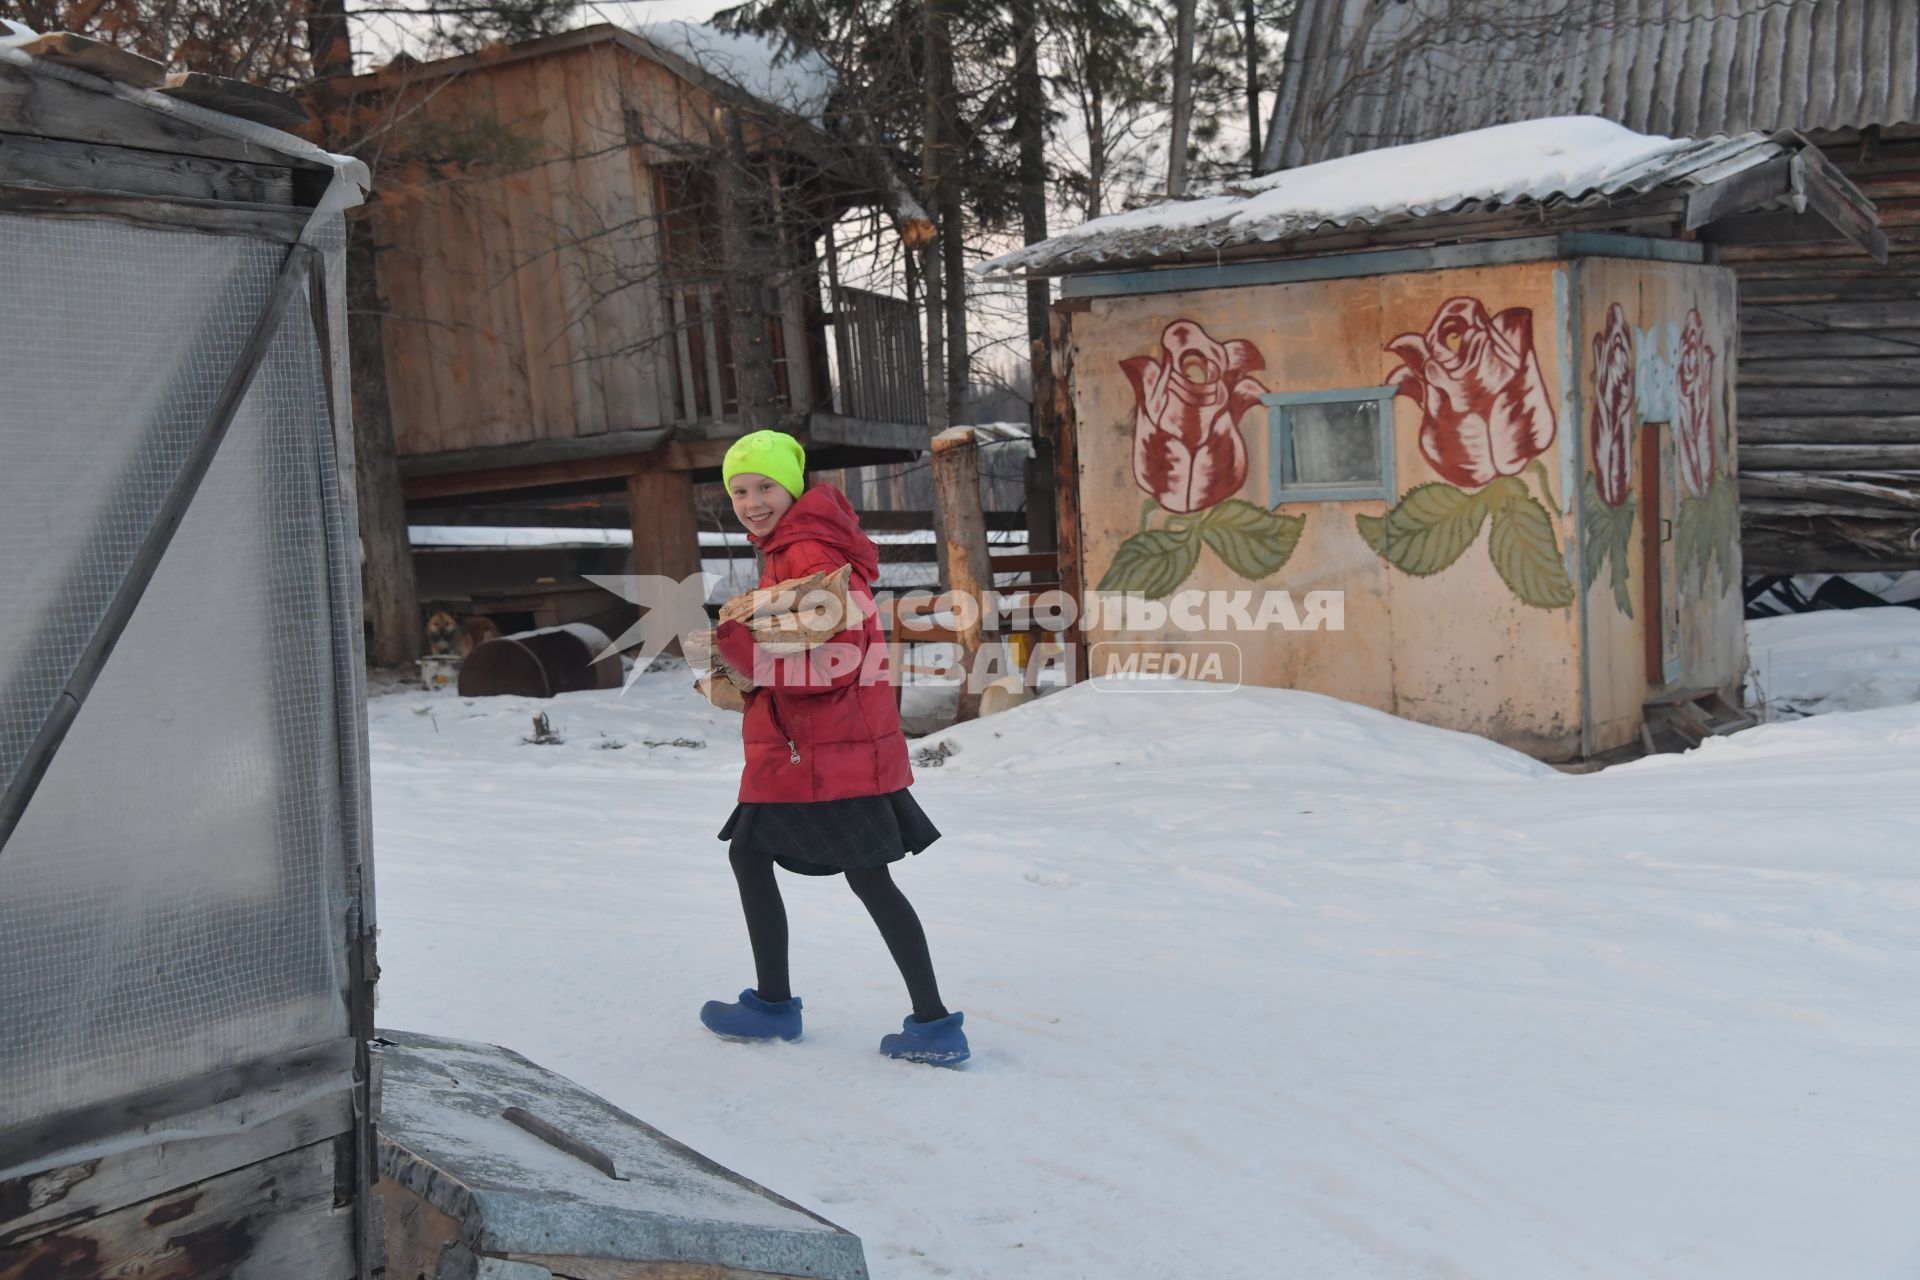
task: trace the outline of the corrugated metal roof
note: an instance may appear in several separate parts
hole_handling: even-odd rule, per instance
[[[1681,136],[1795,129],[1804,132],[1920,123],[1920,0],[1299,0],[1268,146],[1267,167],[1289,167],[1367,149],[1438,137],[1516,119],[1573,114],[1601,115],[1642,133]]]
[[[1757,133],[1697,140],[1643,136],[1596,117],[1524,121],[1281,171],[1190,200],[1170,201],[1092,221],[982,264],[983,273],[1044,273],[1210,252],[1237,245],[1292,240],[1326,229],[1393,224],[1493,209],[1531,207],[1543,213],[1621,202],[1665,190],[1680,194],[1724,180],[1791,152],[1789,147]]]

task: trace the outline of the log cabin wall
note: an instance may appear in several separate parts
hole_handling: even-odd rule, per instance
[[[1739,365],[1740,469],[1744,558],[1749,575],[1920,569],[1920,129],[1871,144],[1857,139],[1827,143],[1825,152],[1877,206],[1890,249],[1884,266],[1848,245],[1833,243],[1761,248],[1723,247],[1721,260],[1738,271],[1741,307],[1741,348]]]
[[[428,80],[404,91],[397,105],[457,160],[462,151],[487,158],[467,172],[409,170],[384,189],[377,209],[380,292],[388,315],[386,360],[397,452],[401,457],[638,431],[726,418],[734,408],[722,285],[678,270],[662,247],[689,218],[667,205],[689,193],[679,175],[696,168],[717,103],[707,92],[614,41],[605,40]],[[824,398],[825,362],[816,336],[820,308],[808,251],[789,244],[780,251],[794,266],[776,285],[775,313],[770,326],[783,410],[803,413]]]

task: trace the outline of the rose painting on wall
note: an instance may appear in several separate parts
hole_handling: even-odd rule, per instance
[[[1103,592],[1132,592],[1156,599],[1170,594],[1190,576],[1205,545],[1239,576],[1255,582],[1276,573],[1292,556],[1305,518],[1281,515],[1234,496],[1246,482],[1249,458],[1240,420],[1259,405],[1266,388],[1252,376],[1266,365],[1256,345],[1241,338],[1220,342],[1193,320],[1179,319],[1165,327],[1155,354],[1129,357],[1119,362],[1135,396],[1131,449],[1133,479],[1143,494],[1139,530],[1121,545],[1096,589]]]
[[[1591,588],[1603,564],[1610,565],[1612,591],[1617,607],[1630,619],[1633,615],[1629,579],[1629,545],[1633,531],[1636,501],[1632,486],[1632,461],[1636,445],[1634,413],[1641,398],[1637,383],[1638,362],[1634,333],[1620,304],[1610,304],[1602,330],[1593,337],[1593,401],[1588,443],[1593,468],[1584,480],[1583,515],[1586,539],[1583,558],[1583,588]]]
[[[1488,553],[1496,571],[1513,594],[1527,605],[1545,609],[1564,608],[1573,602],[1573,590],[1550,514],[1554,504],[1548,473],[1540,458],[1554,443],[1558,424],[1534,346],[1532,311],[1515,306],[1491,315],[1479,299],[1460,295],[1442,303],[1423,332],[1399,335],[1384,348],[1401,360],[1386,379],[1402,395],[1421,407],[1420,452],[1439,480],[1413,486],[1382,516],[1356,516],[1357,529],[1376,553],[1402,571],[1421,577],[1439,573],[1457,562],[1491,521]],[[1529,487],[1528,476],[1536,478],[1543,501]]]
[[[1734,582],[1738,531],[1737,482],[1722,460],[1730,451],[1719,436],[1726,423],[1715,421],[1714,408],[1720,383],[1716,378],[1716,353],[1707,341],[1704,322],[1698,309],[1691,309],[1682,328],[1675,371],[1674,439],[1683,492],[1675,520],[1676,555],[1691,590],[1704,590],[1710,568],[1722,596]]]

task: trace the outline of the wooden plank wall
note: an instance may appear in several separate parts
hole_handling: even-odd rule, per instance
[[[525,150],[518,164],[449,175],[402,169],[382,183],[377,202],[380,289],[387,309],[386,352],[397,452],[404,456],[643,429],[722,416],[731,408],[733,371],[725,355],[725,319],[711,283],[697,284],[671,299],[660,276],[657,164],[688,163],[708,140],[714,102],[703,91],[610,40],[417,85],[400,100],[414,131],[425,121],[455,139],[493,138],[492,154]],[[796,379],[787,369],[795,359],[819,360],[804,336],[819,314],[818,299],[802,272],[784,285],[770,330],[787,408],[804,412],[826,379],[822,368]]]
[[[605,42],[477,71],[414,91],[405,107],[458,136],[512,135],[530,163],[508,170],[446,176],[404,171],[382,193],[378,205],[381,291],[390,316],[386,341],[397,450],[402,456],[655,427],[673,419],[671,339],[655,269],[651,189],[627,144],[623,55]]]
[[[336,1203],[341,1143],[325,1139],[104,1212],[92,1203],[69,1203],[66,1212],[15,1242],[0,1242],[0,1280],[70,1280],[137,1276],[152,1280],[247,1276],[350,1280],[357,1272],[353,1241],[354,1207]],[[104,1162],[96,1160],[54,1172],[84,1182]]]
[[[1722,250],[1722,260],[1738,272],[1742,308],[1737,402],[1744,561],[1748,575],[1920,568],[1920,137],[1881,142],[1876,154],[1863,154],[1860,142],[1828,146],[1827,153],[1876,204],[1890,244],[1889,262],[1883,266],[1848,246],[1824,243]]]

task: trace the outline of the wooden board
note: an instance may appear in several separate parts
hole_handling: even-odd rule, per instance
[[[158,230],[188,230],[266,240],[286,244],[296,243],[307,222],[306,211],[290,206],[241,204],[221,201],[172,200],[94,191],[78,191],[0,182],[0,211],[46,217],[105,219]]]
[[[431,325],[427,318],[422,280],[418,209],[409,205],[395,210],[384,203],[375,205],[378,289],[386,310],[380,324],[395,452],[400,457],[431,450],[438,407],[432,373]]]
[[[314,162],[294,159],[258,145],[212,134],[180,119],[8,64],[0,64],[0,132],[131,147],[174,154],[205,156],[263,164],[290,164],[296,167],[319,168]]]
[[[410,1280],[415,1276],[434,1277],[439,1274],[441,1256],[448,1247],[463,1239],[463,1230],[459,1221],[392,1179],[384,1177],[373,1189],[382,1202],[387,1275],[395,1280]]]
[[[471,420],[467,397],[471,385],[462,359],[460,329],[466,320],[455,311],[449,267],[449,242],[457,233],[446,183],[430,184],[416,207],[413,246],[419,271],[420,335],[425,345],[425,377],[431,381],[435,411],[430,417],[409,426],[407,452],[434,452],[464,444],[466,426]]]
[[[1742,515],[1742,558],[1744,571],[1750,575],[1790,574],[1820,571],[1833,573],[1920,570],[1920,538],[1916,538],[1916,520],[1910,516],[1895,519],[1760,517]]]
[[[1774,469],[1810,471],[1839,470],[1920,470],[1920,444],[1905,445],[1893,444],[1865,445],[1828,444],[1806,445],[1752,445],[1743,442],[1741,450],[1742,473],[1747,474]]]
[[[446,184],[446,218],[455,237],[444,245],[448,289],[453,310],[461,319],[460,328],[449,336],[457,352],[457,367],[464,377],[461,416],[442,425],[442,448],[457,441],[476,446],[507,444],[525,438],[527,414],[523,397],[515,396],[519,386],[501,342],[508,321],[502,307],[503,292],[495,287],[488,261],[485,226],[498,215],[493,181],[472,177]]]
[[[1740,387],[1847,387],[1851,386],[1920,387],[1920,349],[1906,351],[1889,345],[1876,357],[1845,357],[1827,353],[1811,358],[1757,359],[1743,349],[1738,375]]]
[[[292,129],[309,122],[311,116],[299,101],[287,95],[229,78],[189,71],[168,75],[160,91],[171,97],[213,110],[281,129]]]
[[[1873,330],[1920,327],[1920,297],[1910,290],[1899,300],[1869,300],[1858,302],[1798,303],[1789,308],[1777,303],[1767,306],[1742,306],[1740,316],[1741,333],[1779,333],[1835,328],[1851,330]]]
[[[1920,329],[1883,329],[1868,331],[1820,331],[1743,334],[1740,349],[1743,373],[1749,363],[1778,358],[1801,359],[1832,357],[1883,358],[1920,358]],[[1915,283],[1916,292],[1920,292],[1920,282]]]
[[[593,145],[592,123],[579,119],[581,105],[572,100],[568,63],[588,57],[585,51],[573,51],[533,64],[539,93],[548,106],[544,132],[556,158],[546,166],[551,204],[555,268],[561,277],[569,352],[567,367],[572,382],[574,410],[571,421],[561,424],[564,435],[589,435],[609,430],[602,339],[593,305],[592,288],[596,265],[587,247],[596,230],[593,214],[582,193],[578,159]]]
[[[469,358],[480,367],[482,394],[480,425],[470,440],[475,445],[508,443],[538,437],[532,402],[518,286],[507,214],[509,193],[503,176],[471,179],[461,187],[462,223],[472,237],[467,262],[472,273],[469,291],[478,327]],[[499,118],[496,77],[477,77],[471,87],[492,118]]]
[[[230,1131],[166,1141],[108,1154],[0,1182],[0,1250],[57,1229],[63,1224],[90,1219],[125,1205],[146,1200],[291,1150],[306,1147],[352,1129],[351,1091],[342,1089]]]
[[[1743,317],[1743,323],[1763,318],[1774,307],[1789,313],[1781,319],[1791,322],[1801,303],[1832,302],[1912,301],[1920,298],[1920,274],[1880,267],[1860,259],[1843,271],[1838,264],[1826,263],[1802,273],[1798,266],[1789,272],[1773,262],[1743,265],[1738,269],[1741,303],[1756,309],[1762,314]]]
[[[519,64],[493,73],[497,119],[516,137],[526,140],[533,152],[531,167],[498,176],[508,250],[513,266],[530,415],[529,438],[570,437],[573,433],[574,397],[571,371],[567,364],[570,348],[564,288],[555,255],[552,197],[545,169],[554,156],[543,130],[552,107],[539,97],[535,69]]]
[[[1754,444],[1920,444],[1920,415],[1893,415],[1883,417],[1821,416],[1765,418],[1748,416],[1739,423],[1739,437],[1743,447]]]
[[[1818,415],[1855,415],[1865,417],[1883,417],[1909,414],[1915,409],[1917,398],[1912,388],[1875,386],[1813,387],[1755,387],[1742,385],[1738,398],[1741,423],[1757,417],[1802,417]]]
[[[329,1139],[120,1209],[61,1225],[58,1229],[0,1251],[0,1280],[208,1280],[230,1277],[257,1277],[261,1280],[350,1280],[356,1273],[353,1239],[353,1206],[336,1207],[336,1144]]]
[[[162,197],[286,205],[293,203],[290,169],[284,165],[262,165],[0,133],[0,170],[9,182],[30,182],[57,188]]]
[[[23,52],[136,88],[157,88],[165,82],[168,73],[162,63],[107,43],[69,32],[56,32],[38,37],[19,46]]]
[[[605,400],[603,430],[632,430],[665,424],[667,417],[658,410],[662,385],[655,346],[666,338],[659,320],[660,282],[650,253],[649,226],[643,226],[626,136],[619,73],[612,46],[601,45],[565,62],[568,101],[573,106],[576,154],[572,169],[581,211],[592,230],[591,257],[595,273],[592,306],[595,354]]]

